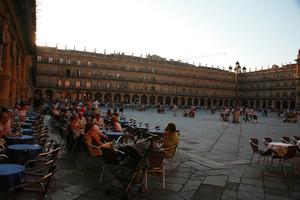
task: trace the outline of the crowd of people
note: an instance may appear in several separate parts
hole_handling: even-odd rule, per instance
[[[0,119],[0,145],[5,145],[5,139],[4,141],[5,136],[10,135],[14,135],[21,134],[17,132],[21,128],[21,123],[25,122],[27,113],[28,112],[30,107],[30,103],[28,102],[19,102],[21,103],[16,103],[14,107],[12,108],[3,107],[1,108]]]

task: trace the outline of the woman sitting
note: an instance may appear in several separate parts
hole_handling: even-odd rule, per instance
[[[179,144],[179,137],[176,131],[176,127],[174,123],[169,123],[166,128],[165,131],[163,141],[163,148],[167,149],[163,152],[165,152],[165,157],[172,157],[176,150],[176,148],[175,146]],[[173,148],[168,148],[170,147],[175,147]]]
[[[100,149],[100,147],[104,145],[104,142],[102,141],[107,141],[108,139],[108,137],[101,132],[97,125],[92,123],[88,123],[86,127],[86,133],[84,137],[85,143],[87,144],[87,148],[90,155],[94,157],[103,155]],[[105,144],[105,147],[109,147],[113,145],[111,144]]]
[[[122,132],[123,130],[119,122],[118,123],[118,119],[117,116],[113,116],[112,119],[113,124],[113,128],[115,132]]]
[[[97,126],[98,124],[99,129],[104,128],[104,121],[102,117],[101,118],[100,113],[96,113],[95,117],[92,121],[92,123],[96,124]]]

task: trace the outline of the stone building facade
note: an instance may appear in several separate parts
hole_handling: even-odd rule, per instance
[[[40,47],[37,47],[37,69],[36,78],[37,84],[34,93],[35,97],[69,99],[97,99],[105,103],[109,103],[113,102],[116,104],[123,102],[127,104],[141,104],[154,105],[161,104],[170,105],[175,104],[181,106],[201,106],[207,108],[214,106],[219,107],[225,106],[248,105],[258,109],[262,108],[263,106],[275,109],[292,108],[299,104],[299,67],[299,54],[297,63],[281,67],[275,67],[271,69],[253,72],[246,72],[245,67],[242,73],[236,74],[230,71],[207,67],[193,65],[172,60],[168,61],[155,55],[144,58],[119,54],[104,54],[71,50],[63,50],[51,47]],[[270,93],[270,87],[274,87]]]
[[[12,106],[17,101],[22,100],[27,100],[32,95],[34,84],[34,76],[33,72],[35,64],[35,41],[36,19],[36,14],[35,12],[36,4],[35,0],[1,0],[0,3],[0,106]]]

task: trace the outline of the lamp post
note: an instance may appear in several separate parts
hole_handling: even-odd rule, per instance
[[[233,121],[231,122],[235,123],[239,123],[240,112],[239,105],[239,75],[241,72],[241,68],[239,63],[237,60],[234,70],[236,84],[235,87],[236,85],[235,96],[235,109],[233,115]]]

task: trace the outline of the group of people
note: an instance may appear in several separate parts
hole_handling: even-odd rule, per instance
[[[100,156],[101,154],[100,148],[93,148],[92,145],[101,146],[105,145],[106,146],[112,147],[112,144],[107,141],[109,141],[108,137],[104,133],[107,129],[116,132],[122,132],[123,128],[119,122],[119,113],[117,109],[114,109],[113,112],[109,109],[107,109],[106,113],[102,113],[100,107],[96,104],[89,102],[82,103],[70,106],[66,105],[65,102],[56,102],[51,105],[50,113],[53,119],[60,122],[60,126],[65,127],[72,133],[67,141],[67,145],[69,140],[82,139],[85,143],[89,152],[93,156]],[[177,141],[176,136],[178,136],[176,132],[176,128],[175,124],[169,124],[166,129],[166,137],[164,146]]]
[[[26,116],[28,111],[30,107],[30,103],[26,102],[28,103],[21,102],[19,103],[17,102],[13,108],[2,107],[1,109],[0,116],[0,143],[1,145],[5,145],[5,142],[4,137],[11,134],[18,134],[14,131],[15,133],[12,132],[12,130],[16,130],[21,127],[21,123],[26,121]]]

